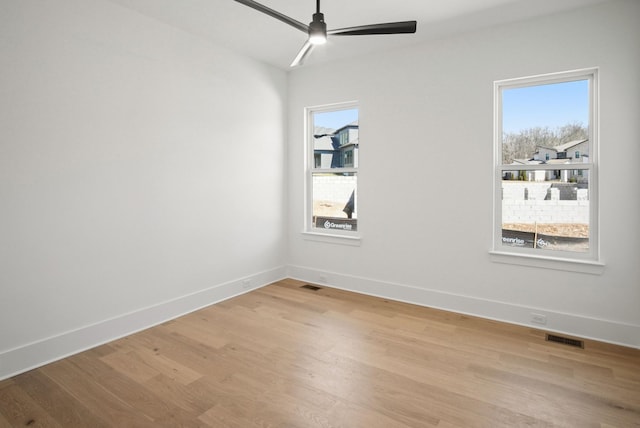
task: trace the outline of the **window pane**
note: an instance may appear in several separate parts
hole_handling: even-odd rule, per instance
[[[589,104],[589,80],[582,80],[502,89],[502,165],[525,163],[533,159],[541,161],[559,159],[578,158],[582,155],[588,156]],[[584,142],[583,147],[577,148],[564,146],[579,141]]]
[[[502,246],[533,248],[544,250],[557,250],[577,252],[587,252],[589,248],[589,212],[590,208],[588,170],[584,169],[575,170],[564,168],[556,170],[507,170],[503,172],[502,189]]]
[[[358,132],[359,128],[358,123],[358,108],[351,108],[349,109],[337,110],[313,113],[314,135],[313,151],[314,153],[314,168],[320,168],[324,169],[335,168],[358,168],[358,155],[359,145]]]
[[[356,173],[312,173],[313,187],[313,213],[312,226],[316,228],[353,231],[357,231],[357,212],[356,207],[357,181],[357,177]]]

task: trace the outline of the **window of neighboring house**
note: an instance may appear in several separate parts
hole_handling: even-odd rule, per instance
[[[339,133],[339,137],[340,145],[342,146],[348,143],[349,141],[349,134],[348,129],[344,129]]]
[[[347,237],[357,237],[358,226],[357,195],[357,181],[358,177],[357,162],[358,146],[357,137],[359,128],[357,103],[347,103],[309,108],[307,110],[307,153],[306,231],[310,232]],[[345,151],[343,147],[346,143],[354,145]]]
[[[573,261],[583,265],[591,263],[598,264],[597,145],[597,69],[590,69],[495,82],[495,115],[494,236],[493,253],[511,256],[523,256],[516,261],[539,259],[556,260],[568,265]]]
[[[354,165],[354,153],[353,149],[351,149],[344,152],[344,166],[347,167],[353,167]]]

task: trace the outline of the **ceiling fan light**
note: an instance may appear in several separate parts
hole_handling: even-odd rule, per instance
[[[326,38],[324,35],[320,34],[310,34],[309,41],[311,44],[316,45],[321,45],[326,43]]]
[[[315,13],[313,16],[313,21],[309,25],[309,42],[314,45],[318,45],[325,44],[327,39],[326,34],[326,24],[324,21],[324,15],[321,13]]]

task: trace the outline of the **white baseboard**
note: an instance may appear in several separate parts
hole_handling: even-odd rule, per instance
[[[214,286],[197,292],[97,323],[5,351],[0,352],[0,380],[2,380],[60,359],[151,327],[210,305],[253,290],[285,278],[286,267],[279,267],[274,269],[258,273]]]
[[[455,294],[434,290],[326,271],[290,265],[287,271],[287,277],[321,285],[323,282],[328,286],[378,297],[494,320],[582,338],[640,349],[640,326],[578,315],[551,311],[541,308],[531,307]],[[531,313],[544,315],[547,321],[545,325],[531,323]]]
[[[217,285],[204,290],[84,327],[12,349],[0,352],[0,381],[15,375],[154,326],[210,305],[256,289],[287,277],[317,284],[322,282],[319,278],[325,278],[327,286],[408,303],[450,311],[538,329],[640,349],[640,326],[550,311],[544,309],[517,305],[467,296],[446,293],[439,291],[297,266],[280,267]],[[547,325],[538,325],[530,322],[532,312],[546,316]],[[247,278],[251,280],[250,287],[246,282]]]

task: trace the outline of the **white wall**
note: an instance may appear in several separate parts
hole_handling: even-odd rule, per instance
[[[98,0],[10,0],[0,2],[0,378],[244,291],[243,280],[250,279],[249,287],[261,286],[284,275],[285,255],[285,135],[287,86],[286,73],[242,57],[116,5]]]
[[[290,276],[318,283],[322,275],[330,285],[412,302],[528,325],[532,311],[548,316],[547,329],[640,347],[640,266],[637,247],[640,240],[640,194],[638,190],[637,163],[640,158],[640,51],[638,44],[640,37],[640,1],[620,1],[468,34],[381,55],[371,55],[332,65],[304,68],[291,73],[289,88]],[[606,266],[602,275],[588,274],[495,263],[489,258],[492,234],[492,132],[493,84],[495,80],[584,68],[600,66],[600,125],[601,253]],[[303,239],[303,107],[353,100],[360,101],[360,137],[363,141],[358,186],[359,229],[363,237],[360,246],[337,245]]]

